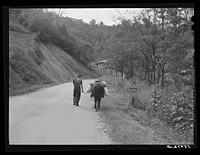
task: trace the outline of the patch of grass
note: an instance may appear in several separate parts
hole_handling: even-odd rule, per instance
[[[14,90],[20,89],[24,87],[25,83],[24,82],[19,75],[15,73],[11,67],[10,65],[9,68],[9,89]]]
[[[17,22],[16,22],[12,20],[10,20],[9,23],[9,29],[10,31],[14,31],[24,33],[30,33],[26,28]]]
[[[117,143],[124,144],[155,144],[166,143],[166,141],[155,134],[154,135],[154,130],[153,130],[146,125],[145,124],[138,121],[139,118],[137,119],[130,115],[131,114],[126,111],[125,113],[126,102],[124,99],[125,99],[125,95],[123,98],[123,95],[118,92],[116,92],[111,94],[104,99],[102,101],[102,107],[99,114],[105,123],[107,128],[108,128],[108,133],[113,141]]]
[[[17,89],[10,89],[9,92],[9,96],[13,96],[20,95],[28,94],[42,89],[54,86],[55,85],[57,85],[57,83],[53,83],[53,84],[40,85],[28,86],[21,89],[15,90]]]
[[[36,84],[34,85],[41,84],[46,84],[51,83],[51,82],[41,71],[36,64],[24,51],[20,50],[16,51],[12,57],[9,61],[9,64],[14,72],[19,75],[24,82],[31,85],[32,84]]]

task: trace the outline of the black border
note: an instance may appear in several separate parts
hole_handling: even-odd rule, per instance
[[[5,115],[5,136],[5,144],[7,148],[8,146],[8,139],[9,141],[8,132],[8,120],[9,102],[9,70],[8,66],[9,62],[9,32],[8,28],[9,28],[8,24],[9,22],[8,13],[8,9],[5,9],[3,8],[3,40],[3,62],[4,70],[3,68],[4,74],[4,99]]]
[[[182,3],[176,3],[172,2],[164,3],[157,2],[153,3],[143,3],[141,2],[142,0],[138,3],[138,2],[134,0],[134,2],[133,3],[121,4],[114,4],[110,3],[106,4],[100,3],[101,4],[96,3],[92,3],[88,4],[87,3],[79,4],[69,4],[69,2],[66,6],[66,4],[60,5],[53,5],[49,4],[45,5],[37,5],[37,4],[22,6],[24,5],[9,5],[5,7],[14,8],[162,8],[169,7],[174,8],[178,7],[185,8],[190,8],[188,7],[194,8],[194,2],[188,2],[184,3],[182,0]]]
[[[103,150],[124,150],[157,149],[168,149],[169,151],[168,146],[174,147],[173,146],[175,145],[9,145],[9,138],[8,131],[9,127],[8,123],[9,99],[9,93],[8,89],[9,76],[8,72],[9,54],[8,49],[9,51],[9,46],[8,44],[9,38],[8,22],[9,24],[8,12],[9,8],[134,8],[153,8],[158,7],[162,8],[167,7],[190,7],[194,8],[194,2],[180,3],[143,3],[139,2],[141,3],[125,4],[96,4],[92,3],[88,4],[86,3],[82,4],[56,5],[46,4],[48,5],[37,5],[29,3],[29,5],[8,5],[4,7],[3,8],[3,39],[4,67],[4,80],[5,78],[4,84],[5,82],[4,89],[4,94],[5,116],[5,148],[6,152],[14,152],[47,151],[80,151]],[[197,148],[197,120],[195,121],[194,144],[195,145],[188,145],[192,148]],[[196,115],[197,115],[197,106],[195,109]],[[196,64],[194,64],[195,68],[196,71]],[[177,150],[178,148],[176,149],[170,149],[173,150]],[[196,116],[196,120],[198,117]]]

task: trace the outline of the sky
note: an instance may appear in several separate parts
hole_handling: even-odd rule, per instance
[[[137,14],[143,9],[139,8],[78,8],[72,8],[70,9],[61,9],[64,10],[63,14],[64,18],[65,16],[77,19],[81,19],[85,22],[88,23],[93,19],[95,19],[97,24],[98,23],[102,21],[105,25],[113,26],[111,25],[116,24],[118,22],[113,20],[120,16],[120,12],[126,19],[132,19],[132,16]],[[49,11],[53,11],[58,12],[59,9],[58,8],[56,9],[48,9]]]

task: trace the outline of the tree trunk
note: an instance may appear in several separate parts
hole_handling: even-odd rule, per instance
[[[131,78],[133,78],[134,71],[133,70],[133,62],[131,60]]]
[[[150,86],[151,84],[153,80],[152,81],[153,77],[153,70],[151,68],[150,73]]]
[[[146,66],[144,69],[144,76],[143,80],[146,80]]]
[[[123,78],[124,72],[124,65],[122,65],[121,74],[122,79]]]
[[[149,68],[147,66],[147,80],[149,83]]]
[[[142,80],[145,80],[146,78],[146,74],[145,76],[146,72],[146,65],[144,63],[143,65],[142,76],[143,74]]]
[[[154,57],[153,64],[153,82],[155,85],[156,78],[155,74],[156,70],[155,65],[155,59]]]
[[[160,70],[158,68],[158,73],[157,82],[159,85],[160,75]]]
[[[145,75],[144,80],[148,79],[148,65],[146,63],[145,68]]]
[[[163,90],[164,87],[164,73],[165,75],[164,69],[164,65],[162,69],[161,68],[162,77],[161,86]]]

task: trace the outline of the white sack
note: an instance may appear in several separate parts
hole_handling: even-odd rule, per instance
[[[101,83],[105,86],[103,87],[107,87],[108,86],[106,82],[105,81],[101,81]]]
[[[91,91],[91,85],[89,85],[86,90],[86,93],[90,93]]]
[[[106,97],[108,95],[108,91],[107,87],[104,87],[105,95]]]

